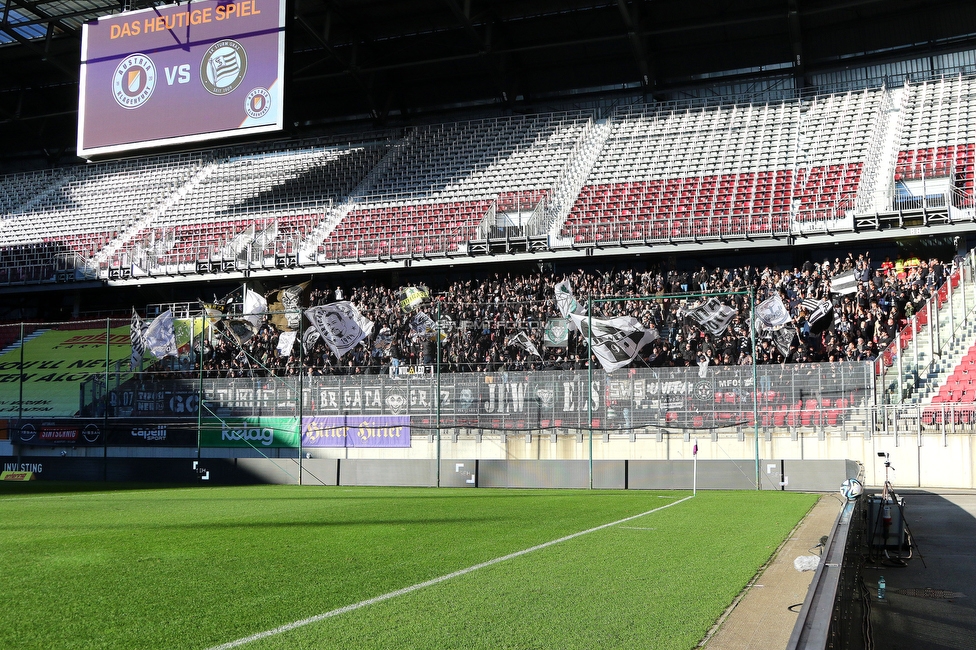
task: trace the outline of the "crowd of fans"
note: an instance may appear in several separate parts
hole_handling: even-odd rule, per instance
[[[539,271],[523,274],[498,272],[479,280],[462,280],[429,285],[430,298],[418,309],[448,324],[438,347],[436,336],[410,327],[416,313],[402,310],[397,287],[372,284],[352,287],[321,282],[306,289],[303,305],[309,307],[348,299],[373,325],[372,334],[339,359],[321,339],[300,353],[301,339],[289,356],[278,353],[279,331],[267,322],[244,344],[225,334],[204,345],[204,370],[208,376],[366,374],[432,372],[439,352],[442,372],[480,372],[588,368],[587,340],[572,332],[565,347],[546,347],[543,334],[548,319],[560,317],[553,288],[559,281],[568,280],[578,301],[585,306],[588,299],[619,297],[631,299],[595,303],[594,316],[630,315],[660,332],[660,338],[642,349],[631,366],[680,366],[852,361],[874,360],[892,342],[909,317],[923,306],[963,258],[959,255],[949,263],[937,259],[873,262],[867,254],[851,254],[834,260],[808,261],[798,268],[758,267],[641,270],[577,271],[565,275]],[[792,317],[796,333],[785,355],[769,336],[760,335],[754,352],[749,324],[750,305],[778,294]],[[686,316],[689,305],[701,299],[680,294],[714,294],[737,312],[721,336],[711,336]],[[803,299],[831,300],[835,311],[829,328],[811,328]],[[831,277],[854,270],[857,291],[843,295],[831,293]],[[540,356],[510,340],[525,331]]]

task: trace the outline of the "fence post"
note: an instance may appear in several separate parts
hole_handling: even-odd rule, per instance
[[[952,342],[955,340],[955,319],[953,311],[953,300],[952,295],[953,291],[952,282],[952,275],[951,272],[946,282],[949,320],[949,341]]]
[[[903,350],[901,344],[901,332],[896,330],[896,348],[895,352],[897,361],[896,366],[896,384],[897,402],[895,403],[901,404],[903,400],[904,373],[903,358]]]
[[[18,384],[19,388],[18,411],[18,420],[23,420],[23,400],[24,378],[24,348],[25,344],[24,337],[24,322],[21,320],[20,327],[20,352],[19,375],[19,380]]]

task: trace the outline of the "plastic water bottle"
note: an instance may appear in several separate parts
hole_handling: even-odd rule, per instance
[[[884,600],[885,598],[886,584],[885,580],[883,576],[881,576],[878,581],[877,596],[879,600]]]

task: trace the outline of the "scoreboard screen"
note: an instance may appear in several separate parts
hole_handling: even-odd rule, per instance
[[[154,8],[100,18],[83,26],[77,152],[86,158],[158,146],[174,145],[283,129],[284,0],[209,0]]]

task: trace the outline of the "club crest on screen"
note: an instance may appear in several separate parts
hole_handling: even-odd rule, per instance
[[[132,54],[121,61],[113,75],[113,95],[117,103],[125,109],[135,109],[144,104],[151,96],[156,84],[156,67],[150,58],[143,54]]]
[[[245,98],[245,111],[248,116],[253,119],[258,119],[267,115],[271,107],[271,97],[269,91],[264,88],[258,87],[250,91]]]
[[[228,38],[215,43],[209,47],[202,58],[200,72],[201,81],[205,89],[213,95],[225,95],[234,91],[243,81],[247,68],[247,56],[242,44]]]

